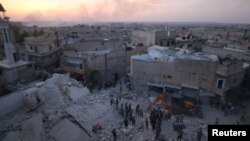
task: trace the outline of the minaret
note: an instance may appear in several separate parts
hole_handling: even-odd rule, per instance
[[[2,33],[4,40],[4,48],[7,61],[8,64],[12,64],[16,62],[17,60],[15,54],[16,54],[16,50],[13,44],[13,40],[10,34],[9,23],[9,17],[5,16],[5,13],[6,11],[1,4],[0,2],[0,13],[1,11],[0,20],[0,29]]]

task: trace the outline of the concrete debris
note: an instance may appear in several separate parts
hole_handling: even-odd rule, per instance
[[[74,124],[68,120],[66,119],[65,119],[61,121],[51,130],[50,135],[57,141],[80,141],[84,140],[85,141],[89,141],[90,139],[86,133]]]
[[[21,140],[18,133],[16,132],[11,132],[13,131],[9,132],[7,136],[5,137],[3,141],[21,141]]]
[[[44,85],[46,83],[42,82],[39,82],[35,84],[36,87],[40,87]]]
[[[90,94],[88,89],[79,82],[73,79],[69,79],[65,82],[63,78],[63,83],[57,84],[55,80],[49,80],[54,83],[49,84],[46,82],[38,87],[34,87],[27,90],[24,94],[28,94],[28,97],[25,103],[29,103],[36,104],[37,100],[36,96],[41,96],[41,100],[43,100],[45,104],[42,106],[24,114],[20,114],[24,120],[15,123],[15,125],[7,126],[5,127],[12,127],[4,133],[6,141],[14,140],[27,141],[31,140],[34,141],[76,141],[80,140],[89,141],[108,141],[113,140],[112,131],[115,127],[117,135],[117,140],[122,141],[150,141],[155,140],[156,135],[156,131],[152,129],[151,122],[149,125],[149,129],[145,128],[145,119],[150,117],[151,110],[147,109],[150,102],[157,95],[153,93],[148,93],[144,91],[137,93],[132,92],[120,93],[119,85],[115,87],[94,92]],[[205,104],[201,107],[205,109],[204,114],[204,119],[200,119],[197,117],[184,117],[183,123],[186,127],[183,131],[183,140],[196,140],[197,132],[199,128],[202,128],[204,138],[202,140],[206,141],[207,134],[206,126],[209,124],[214,123],[215,116],[220,116],[221,122],[230,123],[238,117],[225,117],[222,112],[212,108]],[[173,124],[177,120],[174,114],[168,119],[162,120],[161,132],[158,139],[167,140],[176,140],[177,134],[174,130]],[[131,119],[129,119],[127,128],[124,124],[125,113],[121,114],[121,105],[131,105],[132,110],[131,115],[137,121],[132,125]],[[136,106],[139,104],[143,112],[143,116],[136,114]],[[94,125],[100,125],[102,129],[97,132],[92,131]],[[13,130],[19,125],[18,124],[23,126],[17,130]],[[109,100],[114,99],[115,103],[111,104]],[[41,113],[34,115],[36,111]],[[115,104],[118,99],[118,105]]]
[[[24,98],[23,96],[24,102],[24,104],[31,109],[35,108],[37,106],[43,102],[44,102],[44,99],[42,91],[39,91],[38,88],[34,87],[32,88],[30,88],[23,92]]]
[[[52,77],[52,78],[47,79],[45,82],[47,84],[66,84],[70,79],[69,74],[62,74],[54,73]]]
[[[49,106],[55,106],[53,107],[57,106],[56,107],[60,105],[61,103],[60,104],[61,100],[60,102],[61,97],[60,99],[61,92],[58,87],[57,85],[49,85],[51,86],[46,86],[42,89],[46,92],[43,93],[43,95],[45,99],[45,103]]]
[[[69,92],[68,93],[69,98],[70,97],[72,101],[77,101],[78,99],[84,97],[82,96],[87,96],[89,93],[90,95],[90,93],[88,89],[88,88],[85,87],[81,88],[73,86],[72,86],[68,88]]]
[[[43,120],[42,122],[43,117],[41,113],[40,113],[36,115],[25,122],[23,123],[22,130],[20,134],[21,137],[23,141],[41,141],[42,135],[43,130],[44,132],[43,124]]]

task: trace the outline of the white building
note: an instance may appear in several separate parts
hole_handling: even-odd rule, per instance
[[[0,68],[2,72],[4,82],[7,83],[15,84],[17,83],[21,83],[25,81],[25,77],[27,73],[24,72],[29,72],[28,66],[30,63],[26,61],[20,60],[18,59],[18,55],[17,55],[15,46],[13,44],[14,40],[10,34],[9,21],[9,16],[8,18],[5,14],[5,10],[0,3],[0,11],[2,14],[0,17],[0,29],[3,35],[4,41],[4,45],[5,57],[4,59],[0,61]]]

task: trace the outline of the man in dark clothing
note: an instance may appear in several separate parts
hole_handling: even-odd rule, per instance
[[[120,113],[123,118],[124,116],[124,107],[122,102],[120,109]]]
[[[116,141],[117,139],[116,129],[113,129],[112,132],[113,137],[113,141]]]
[[[141,109],[139,109],[139,113],[140,117],[143,117],[143,110]]]
[[[162,119],[158,117],[156,121],[156,126],[155,124],[156,128],[161,128]]]
[[[166,116],[167,121],[171,119],[171,115],[172,116],[170,112],[168,112]]]
[[[183,123],[184,115],[185,114],[181,114],[179,118],[180,123]]]
[[[183,133],[183,132],[184,131],[180,130],[177,137],[177,141],[181,141]]]
[[[156,134],[155,139],[159,139],[157,138],[159,137],[161,132],[161,128],[159,127],[160,128],[156,128]]]
[[[152,125],[152,130],[155,130],[156,122],[155,118],[153,118],[152,120],[151,127]]]
[[[119,103],[118,98],[116,98],[116,106],[117,110],[118,108]]]
[[[114,102],[114,99],[112,98],[111,97],[110,102],[111,107]]]
[[[131,110],[129,113],[129,117],[128,115],[130,121],[132,121],[133,115]]]
[[[128,111],[131,111],[132,110],[131,103],[130,103],[128,107]]]
[[[149,129],[149,126],[148,128],[149,124],[148,118],[146,118],[145,123],[146,129]]]
[[[201,141],[202,135],[202,129],[201,127],[197,133],[197,140],[200,141]]]
[[[133,126],[135,126],[136,120],[135,122],[135,118],[136,117],[132,116],[131,121]]]
[[[216,125],[220,124],[219,123],[219,118],[216,118],[215,126]]]
[[[122,92],[122,86],[120,86],[120,92]]]
[[[125,117],[124,124],[127,129],[128,125],[128,121]]]
[[[139,110],[140,106],[141,105],[137,104],[136,109],[136,115],[139,115]]]
[[[156,119],[155,115],[155,111],[152,111],[149,118],[150,118],[150,121],[152,129],[153,131],[155,128]]]

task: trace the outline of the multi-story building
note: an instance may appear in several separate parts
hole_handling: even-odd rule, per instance
[[[224,92],[240,84],[244,76],[245,70],[248,66],[242,62],[236,60],[232,60],[228,58],[224,59],[220,59],[215,55],[213,55],[201,52],[191,52],[185,49],[175,49],[157,46],[153,46],[148,49],[148,54],[136,55],[131,57],[131,77],[132,83],[135,89],[155,88],[156,87],[160,88],[162,91],[166,91],[170,93],[178,92],[182,92],[184,94],[195,97],[198,93],[202,93],[206,92],[213,93],[223,96]]]
[[[36,68],[40,68],[49,70],[49,71],[58,67],[59,67],[59,61],[63,51],[62,52],[62,48],[60,47],[56,37],[54,34],[47,34],[42,36],[36,37],[26,37],[25,40],[25,46],[27,58]]]
[[[19,59],[16,48],[14,45],[14,39],[11,33],[9,26],[9,19],[10,18],[5,15],[5,10],[1,4],[0,5],[0,12],[1,12],[3,16],[0,16],[0,31],[1,29],[3,40],[2,38],[4,49],[4,55],[5,53],[4,59],[0,61],[0,74],[2,78],[3,84],[11,91],[12,91],[16,90],[18,86],[28,83],[32,78],[33,77],[29,77],[34,74],[34,70],[30,67],[30,63],[26,61],[22,60]]]
[[[231,57],[235,58],[239,60],[244,60],[242,61],[250,62],[250,51],[245,48],[238,47],[234,46],[233,47],[228,45],[226,46],[209,45],[206,45],[202,47],[202,50],[203,52],[215,54],[223,58],[226,57]]]
[[[65,49],[64,54],[61,61],[61,66],[64,71],[80,75],[82,77],[83,77],[88,74],[91,70],[99,70],[104,79],[111,79],[116,74],[120,76],[124,75],[126,72],[126,63],[125,50],[122,46],[122,41],[115,39],[82,39],[81,41]]]
[[[175,36],[176,34],[172,31],[167,30],[157,31],[148,31],[135,30],[132,34],[132,43],[137,46],[143,46],[148,47],[153,45],[168,46],[175,45]]]

